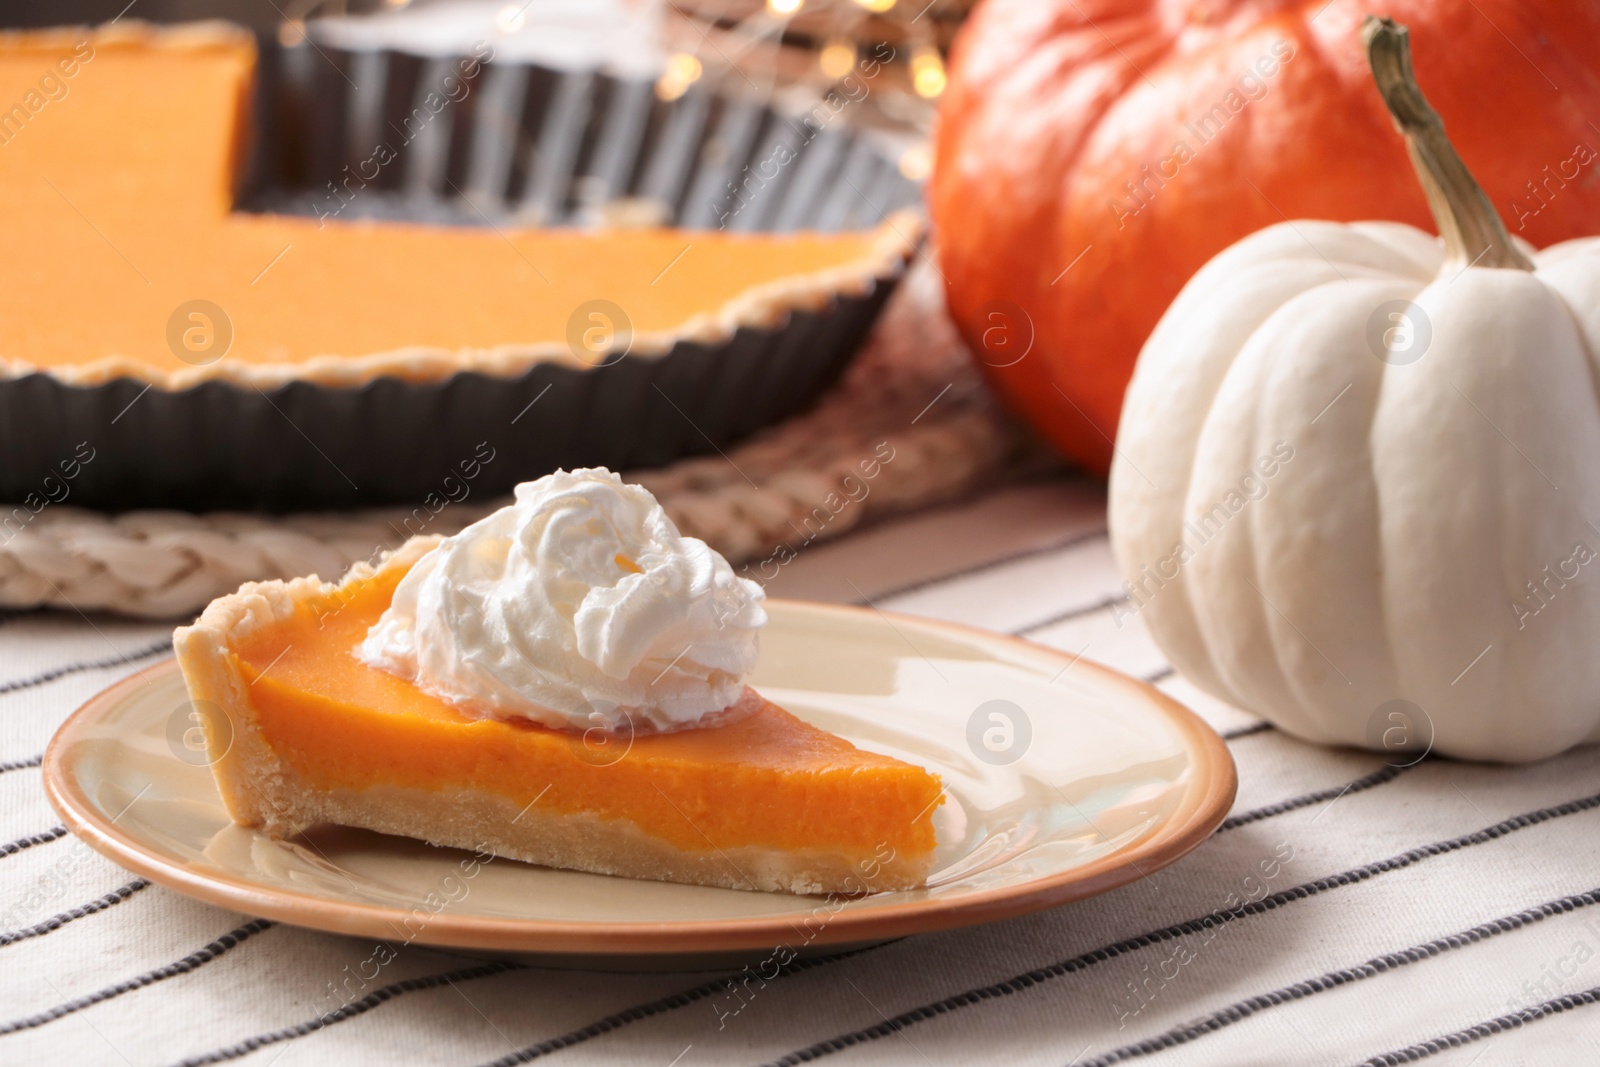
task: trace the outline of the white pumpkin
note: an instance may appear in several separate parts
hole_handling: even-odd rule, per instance
[[[1112,539],[1131,603],[1176,667],[1202,688],[1303,738],[1376,748],[1427,749],[1459,757],[1514,761],[1544,758],[1600,734],[1600,238],[1569,242],[1530,256],[1512,240],[1453,150],[1412,78],[1404,29],[1373,19],[1363,30],[1376,79],[1412,151],[1444,241],[1397,223],[1292,222],[1260,231],[1217,256],[1183,290],[1145,345],[1126,398],[1109,490]]]

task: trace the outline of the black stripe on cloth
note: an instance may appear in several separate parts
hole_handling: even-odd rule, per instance
[[[191,972],[218,958],[256,934],[277,925],[270,920],[258,919],[240,926],[181,959],[86,995],[76,998],[37,1014],[0,1024],[0,1036],[37,1027],[102,1002],[173,977]]]
[[[1155,684],[1168,678],[1176,674],[1176,668],[1170,664],[1141,676],[1140,680],[1147,684]]]
[[[172,641],[168,638],[160,642],[122,655],[55,668],[27,678],[0,683],[0,696],[42,685],[71,675],[88,671],[115,667],[171,651]]]
[[[33,757],[21,760],[0,762],[0,774],[24,769],[41,767],[43,755],[42,753]]]
[[[1600,985],[1581,992],[1562,996],[1482,1022],[1470,1027],[1397,1050],[1375,1056],[1363,1062],[1359,1067],[1393,1067],[1427,1058],[1439,1052],[1463,1046],[1508,1030],[1517,1029],[1547,1017],[1600,1001]]]
[[[686,1006],[716,993],[730,989],[745,976],[741,973],[717,979],[645,1004],[625,1009],[579,1029],[522,1050],[513,1056],[495,1062],[494,1067],[509,1067],[591,1039],[618,1028],[654,1015]],[[844,960],[861,953],[885,947],[886,943],[864,949],[821,957],[799,959],[776,971],[774,978],[810,968]],[[1272,806],[1278,814],[1293,809],[1280,804]]]
[[[464,982],[512,970],[523,969],[524,965],[512,962],[500,962],[399,981],[375,990],[363,997],[325,1014],[292,1026],[254,1036],[230,1046],[182,1060],[176,1067],[193,1067],[236,1059],[263,1047],[318,1031],[330,1025],[361,1014],[406,993],[430,989],[449,983]]]
[[[614,1013],[581,1028],[530,1046],[492,1062],[484,1067],[513,1067],[589,1040],[621,1027],[667,1011],[675,1010],[718,993],[730,991],[748,975],[741,973],[706,982],[696,987]],[[807,970],[885,947],[895,942],[891,941],[861,949],[826,956],[797,958],[774,970],[774,978]]]
[[[926,589],[1027,559],[1067,550],[1089,542],[1105,538],[1109,531],[1102,527],[1089,531],[1078,533],[1049,544],[1020,550],[935,577],[923,579],[897,587],[875,593],[871,602],[879,602]]]
[[[1272,723],[1264,720],[1256,723],[1222,732],[1220,735],[1226,742],[1273,730],[1275,728]]]
[[[1371,773],[1353,780],[1338,788],[1329,788],[1304,794],[1260,808],[1230,816],[1222,822],[1218,828],[1219,833],[1325,801],[1333,801],[1344,795],[1362,792],[1392,781],[1408,770],[1421,764],[1422,759],[1414,763],[1402,765],[1386,765]]]
[[[1107,596],[1094,602],[1065,610],[1020,628],[1008,631],[1011,636],[1027,636],[1055,625],[1097,613],[1127,602],[1129,598],[1126,594],[1117,594]]]
[[[37,845],[48,843],[57,840],[66,835],[67,831],[65,825],[59,825],[45,831],[17,839],[0,846],[0,858],[6,857]]]
[[[70,922],[107,909],[128,899],[152,884],[140,877],[96,899],[58,914],[35,925],[0,934],[0,947],[46,934]]]
[[[778,1058],[768,1067],[789,1067],[896,1033],[918,1023],[989,1000],[1013,994],[1137,950],[1205,930],[1208,926],[1238,921],[1433,858],[1490,841],[1544,822],[1600,807],[1600,793],[1528,812],[1461,836],[1424,845],[1393,856],[1271,894],[1228,911],[1219,911],[1149,932],[985,986],[976,987],[902,1013],[871,1026],[832,1037]]]
[[[542,1042],[494,1062],[490,1067],[510,1067],[586,1041],[620,1027],[663,1012],[677,1009],[733,987],[744,976],[742,973],[717,979],[645,1004],[625,1009],[565,1035]],[[776,972],[774,978],[818,966],[843,960],[885,946],[878,945],[853,952],[797,960]],[[1285,803],[1271,806],[1275,815],[1294,809]]]
[[[241,1057],[267,1045],[300,1037],[366,1012],[405,992],[431,988],[449,981],[465,981],[523,968],[519,964],[503,963],[399,982],[376,990],[342,1008],[293,1026],[251,1037],[227,1047],[185,1059],[178,1067],[224,1062]],[[506,1064],[523,1063],[592,1038],[629,1023],[686,1005],[731,988],[745,975],[741,974],[712,981],[688,990],[619,1012],[567,1034],[527,1047],[497,1062]],[[776,973],[785,974],[884,947],[893,941],[846,953],[794,961]]]
[[[1239,1001],[1186,1025],[1175,1027],[1153,1037],[1115,1049],[1090,1060],[1074,1060],[1075,1067],[1102,1067],[1186,1044],[1271,1008],[1305,999],[1325,991],[1357,982],[1537,923],[1549,917],[1570,912],[1600,902],[1600,888],[1582,894],[1570,895],[1408,948],[1379,955],[1355,966],[1334,971]]]

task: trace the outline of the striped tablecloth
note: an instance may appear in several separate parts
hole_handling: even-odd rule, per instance
[[[1463,1065],[1600,1063],[1600,818],[1600,753],[1592,746],[1532,767],[1508,768],[1430,760],[1403,770],[1375,755],[1307,746],[1200,694],[1172,673],[1136,619],[1114,619],[1119,584],[1105,535],[1102,491],[1064,478],[1000,490],[967,505],[901,520],[803,551],[768,587],[772,594],[877,605],[1021,634],[1153,680],[1201,713],[1228,737],[1241,774],[1237,808],[1218,834],[1176,865],[1102,897],[1025,918],[895,942],[841,958],[803,962],[773,980],[734,985],[729,973],[630,975],[515,968],[409,948],[364,986],[349,983],[373,946],[217,910],[132,877],[68,836],[41,794],[37,761],[53,729],[79,703],[119,677],[170,653],[166,627],[67,614],[22,614],[0,626],[0,1063],[471,1064],[536,1060],[687,1067],[804,1062],[1101,1065],[1133,1058],[1160,1064],[1320,1064],[1433,1062]],[[328,989],[340,982],[362,995],[330,1015]]]

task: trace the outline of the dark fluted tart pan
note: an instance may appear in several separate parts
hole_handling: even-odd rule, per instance
[[[382,376],[348,387],[298,379],[261,388],[219,378],[174,391],[131,377],[78,386],[43,371],[0,380],[0,500],[21,502],[62,481],[62,457],[94,456],[71,465],[70,504],[112,510],[143,508],[298,510],[417,502],[462,491],[491,495],[559,467],[646,468],[721,449],[810,405],[840,374],[897,281],[900,264],[860,283],[754,324],[590,367],[552,359],[509,378],[467,370],[433,382]],[[838,125],[786,117],[761,104],[696,86],[672,102],[658,99],[650,83],[492,60],[482,64],[469,93],[428,128],[428,143],[415,146],[340,215],[471,225],[567,226],[652,211],[652,222],[683,227],[777,232],[866,229],[917,200],[917,189],[872,142]],[[358,53],[262,41],[251,149],[238,209],[313,215],[326,205],[327,183],[361,155],[375,127],[400,120],[459,61],[380,51]],[[748,203],[733,192],[745,168],[777,153],[789,159]]]

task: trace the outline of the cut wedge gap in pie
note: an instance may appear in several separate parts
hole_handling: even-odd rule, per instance
[[[944,795],[937,776],[812,726],[748,689],[722,723],[654,734],[594,736],[471,714],[357,658],[354,651],[389,606],[397,584],[439,541],[418,537],[375,565],[359,564],[336,586],[313,578],[250,584],[210,605],[194,625],[177,630],[176,649],[192,700],[205,725],[212,767],[227,809],[237,822],[281,839],[323,822],[357,827],[578,871],[741,889],[849,894],[918,887],[928,876],[936,843],[933,815]]]

